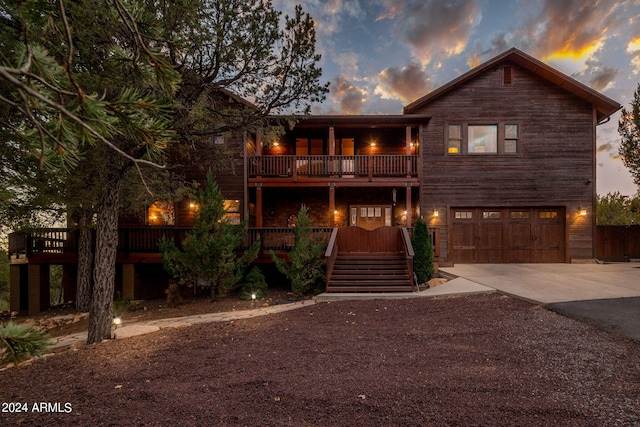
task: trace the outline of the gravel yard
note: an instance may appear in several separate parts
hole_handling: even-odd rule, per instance
[[[640,344],[518,299],[496,294],[452,297],[312,303],[296,310],[246,320],[163,330],[147,335],[75,348],[29,364],[0,371],[0,425],[199,426],[203,425],[284,426],[433,426],[488,425],[632,426],[640,424]],[[17,404],[27,411],[17,412]]]

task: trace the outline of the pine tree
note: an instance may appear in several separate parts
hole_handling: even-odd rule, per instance
[[[420,284],[429,281],[435,275],[434,262],[434,257],[433,248],[427,226],[422,219],[419,218],[415,224],[412,239],[412,243],[414,250],[414,271]]]
[[[312,236],[311,223],[306,206],[303,204],[299,210],[298,217],[294,230],[294,244],[292,249],[288,256],[289,260],[288,262],[278,257],[271,250],[271,256],[279,271],[283,274],[291,281],[293,293],[297,295],[304,295],[312,291],[314,291],[324,283],[325,273],[323,253],[325,248],[324,242],[320,238]]]
[[[194,196],[197,206],[193,227],[186,235],[181,245],[182,249],[178,248],[173,240],[163,238],[159,244],[165,268],[181,285],[200,286],[210,287],[212,300],[216,300],[221,294],[235,287],[245,275],[246,266],[256,258],[260,243],[258,239],[241,257],[237,257],[237,250],[244,241],[247,232],[246,221],[238,225],[231,223],[225,219],[224,197],[211,173],[208,173],[205,188],[194,188]]]
[[[10,363],[16,364],[30,357],[40,356],[50,345],[50,339],[44,332],[35,330],[27,326],[9,322],[8,324],[0,328],[0,366]]]

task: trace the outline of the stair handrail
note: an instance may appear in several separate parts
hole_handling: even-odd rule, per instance
[[[325,253],[326,263],[326,285],[328,285],[330,281],[334,266],[334,265],[338,250],[337,240],[338,228],[333,228],[327,246]]]
[[[415,282],[414,277],[413,260],[415,253],[407,227],[402,227],[400,231],[401,235],[401,241],[409,276],[410,283],[412,288],[418,291],[418,284]]]

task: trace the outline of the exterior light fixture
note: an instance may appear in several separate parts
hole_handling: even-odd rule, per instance
[[[439,216],[439,211],[436,209],[434,209],[433,212],[433,216],[434,218],[438,218]]]
[[[334,210],[334,215],[337,215],[338,214],[338,210]]]
[[[587,216],[587,209],[585,208],[579,208],[578,213],[579,211],[579,216],[583,216],[581,217]]]

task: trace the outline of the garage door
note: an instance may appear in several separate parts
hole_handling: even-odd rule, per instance
[[[565,262],[565,228],[563,208],[453,208],[451,212],[450,251],[450,261],[464,263],[539,263]]]

